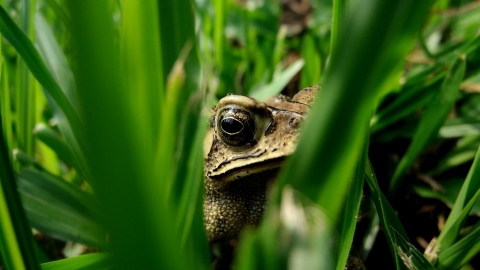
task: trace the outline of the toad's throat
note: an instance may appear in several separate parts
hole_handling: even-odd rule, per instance
[[[267,170],[279,168],[283,165],[285,158],[284,156],[269,159],[259,162],[253,162],[244,166],[230,169],[220,173],[217,172],[222,165],[221,163],[217,168],[212,171],[208,171],[207,174],[208,177],[213,180],[230,181],[241,179],[249,175],[256,174]]]

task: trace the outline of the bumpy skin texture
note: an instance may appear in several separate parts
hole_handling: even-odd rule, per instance
[[[298,138],[300,125],[317,95],[317,86],[312,86],[301,91],[291,100],[283,96],[278,96],[262,102],[243,96],[231,95],[220,100],[218,105],[212,110],[211,123],[204,144],[205,176],[204,221],[208,238],[210,242],[235,239],[244,228],[257,226],[262,216],[267,203],[270,188],[276,177],[285,157],[294,152]]]

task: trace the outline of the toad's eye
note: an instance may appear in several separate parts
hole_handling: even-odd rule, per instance
[[[233,108],[225,108],[224,110],[220,111],[217,124],[217,130],[222,140],[226,143],[233,146],[241,146],[252,142],[254,138],[255,132],[255,125],[253,117],[246,111],[241,109]]]
[[[232,135],[236,134],[240,132],[244,129],[244,124],[240,121],[232,117],[228,117],[230,118],[226,118],[222,119],[221,124],[221,129],[226,133],[230,135]]]

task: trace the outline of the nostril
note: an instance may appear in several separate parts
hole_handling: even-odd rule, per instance
[[[288,122],[288,125],[293,128],[297,128],[299,124],[300,121],[299,120],[297,117],[291,117]]]

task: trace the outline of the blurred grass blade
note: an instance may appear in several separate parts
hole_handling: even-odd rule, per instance
[[[136,89],[136,95],[130,95],[131,101],[137,107],[145,106],[149,112],[144,115],[145,119],[141,119],[142,125],[146,125],[152,128],[153,133],[148,133],[143,135],[150,145],[155,145],[154,143],[159,136],[158,123],[161,123],[161,118],[163,106],[158,106],[158,104],[166,104],[164,100],[166,92],[164,88],[166,81],[164,73],[168,74],[169,70],[162,70],[163,50],[158,49],[169,41],[161,40],[159,28],[158,5],[159,1],[143,1],[143,3],[133,0],[127,0],[122,2],[121,52],[122,53],[124,62],[122,66],[124,74],[128,74],[127,85],[127,89]]]
[[[406,153],[400,162],[393,175],[390,186],[390,192],[393,192],[397,189],[404,174],[431,139],[438,134],[438,131],[445,121],[452,108],[456,98],[460,84],[464,76],[466,65],[464,57],[459,57],[451,67],[448,74],[445,78],[441,88],[437,95],[435,96],[433,101],[429,104],[424,113],[410,145]]]
[[[339,39],[339,33],[344,23],[345,18],[347,1],[345,0],[333,0],[333,4],[331,32],[330,43],[331,53],[332,55],[337,48],[337,44]]]
[[[366,169],[366,178],[369,188],[371,192],[371,197],[374,203],[377,212],[389,246],[391,252],[393,257],[394,257],[395,263],[397,269],[402,269],[401,267],[402,261],[400,260],[401,256],[397,248],[396,237],[397,239],[396,233],[404,239],[408,239],[408,237],[393,209],[388,202],[378,185],[378,183],[370,161],[369,160]]]
[[[358,219],[358,215],[362,199],[363,188],[364,184],[366,163],[368,158],[369,140],[368,133],[365,137],[364,147],[359,158],[352,183],[348,191],[348,200],[346,200],[342,210],[338,227],[340,228],[338,234],[338,243],[337,243],[339,250],[337,254],[338,258],[336,268],[338,270],[343,270],[347,261],[352,246],[354,234]]]
[[[347,15],[344,26],[339,34],[337,49],[331,56],[330,65],[325,72],[322,90],[306,121],[295,153],[287,163],[279,178],[280,187],[287,182],[323,207],[333,223],[337,222],[345,193],[351,180],[364,141],[365,123],[369,122],[374,105],[379,94],[397,84],[404,58],[428,12],[431,1],[382,1],[372,0],[370,1],[357,1]],[[279,189],[276,195],[281,195]]]
[[[92,269],[99,270],[103,270],[112,269],[111,255],[107,254],[103,254],[88,254],[75,257],[71,258],[64,259],[42,264],[41,267],[42,270],[63,270],[67,269],[84,270]]]
[[[44,123],[40,123],[35,126],[34,133],[37,138],[51,148],[58,156],[61,159],[68,164],[74,167],[77,171],[81,171],[78,163],[70,149],[63,139],[53,130],[45,125]]]
[[[15,70],[16,72],[15,95],[14,93],[16,110],[16,134],[18,147],[24,151],[29,155],[33,155],[35,144],[32,132],[35,122],[35,103],[36,98],[35,83],[24,61],[20,60]],[[18,23],[21,30],[29,39],[34,39],[33,23],[32,16],[35,12],[36,8],[35,0],[20,0],[19,13],[19,18]]]
[[[441,270],[454,269],[459,269],[468,262],[475,256],[480,252],[480,241],[477,240],[480,239],[480,223],[478,223],[470,229],[470,231],[457,242],[445,250],[441,252],[438,256],[438,260],[437,269]]]
[[[159,28],[161,48],[162,61],[161,61],[163,76],[165,79],[169,75],[172,69],[187,41],[191,42],[195,41],[194,31],[195,23],[194,25],[193,7],[194,3],[190,1],[157,1],[158,3]],[[195,50],[188,55],[196,55]],[[151,35],[152,29],[146,34]]]
[[[8,269],[25,269],[22,254],[19,245],[17,241],[16,234],[14,227],[8,207],[8,204],[6,200],[5,192],[3,189],[1,182],[0,183],[0,258],[4,265]]]
[[[2,7],[0,7],[0,31],[5,38],[11,43],[28,66],[30,71],[44,88],[52,97],[65,114],[70,124],[75,130],[81,127],[81,123],[74,108],[48,71],[39,54],[32,43],[11,19]]]
[[[480,119],[476,118],[455,118],[447,121],[439,130],[439,136],[443,138],[454,138],[466,136],[471,135],[480,134]]]
[[[0,247],[0,251],[5,260],[15,266],[13,269],[39,269],[38,263],[34,249],[34,244],[31,228],[24,213],[19,195],[17,191],[17,187],[14,174],[5,140],[3,128],[3,119],[0,117],[0,184],[2,193],[0,193],[0,205],[2,212],[1,220],[2,225],[0,232],[4,236],[6,241],[8,241],[8,245]],[[5,259],[6,256],[12,256],[12,257]],[[2,226],[5,222],[5,227]],[[11,231],[13,227],[13,232]]]
[[[69,66],[66,58],[52,31],[41,13],[37,13],[35,17],[38,49],[42,57],[49,72],[65,95],[72,106],[75,110],[78,110],[78,101],[76,95],[73,75]]]
[[[332,237],[332,228],[327,217],[320,207],[297,191],[286,185],[283,191],[282,200],[279,207],[275,206],[268,210],[260,227],[256,232],[252,230],[247,231],[238,246],[238,254],[236,258],[236,268],[241,270],[254,269],[304,269],[308,270],[323,269],[334,269],[334,253]]]
[[[60,88],[74,109],[78,112],[78,103],[73,75],[69,66],[66,58],[52,31],[42,15],[39,12],[36,16],[36,30],[38,38],[37,41],[39,52],[46,65],[47,70]],[[64,160],[74,167],[79,174],[85,179],[88,174],[80,144],[81,143],[77,138],[81,134],[72,130],[73,127],[66,117],[65,113],[55,100],[51,96],[48,91],[44,91],[48,102],[53,111],[61,133],[65,139],[67,149],[71,154],[70,160]],[[65,152],[61,152],[60,155]]]
[[[101,231],[98,224],[98,214],[94,196],[78,189],[69,183],[50,174],[32,169],[25,169],[18,175],[18,187],[21,195],[24,208],[33,227],[44,233],[61,240],[82,243],[94,247],[98,247],[105,248],[105,243],[106,233]]]
[[[7,66],[6,65],[3,56],[1,56],[1,62],[0,67],[1,71],[0,84],[0,117],[2,121],[3,126],[1,127],[3,130],[5,138],[6,149],[7,153],[12,153],[14,143],[13,140],[12,122],[11,99],[8,78]],[[12,161],[11,156],[9,154],[10,161]]]
[[[143,44],[158,38],[158,32],[150,33],[142,30],[156,27],[145,23],[158,24],[157,1],[122,1],[123,11],[128,13],[122,23],[123,30],[119,49],[110,3],[105,1],[89,0],[79,1],[71,0],[67,2],[72,22],[72,36],[77,66],[75,70],[76,85],[86,127],[85,136],[88,146],[86,157],[92,176],[92,185],[99,199],[104,216],[103,220],[110,232],[114,268],[135,269],[188,269],[188,265],[202,268],[202,264],[195,260],[193,255],[181,249],[180,237],[176,225],[176,208],[167,200],[166,191],[161,189],[171,180],[173,153],[167,148],[158,161],[155,157],[157,146],[157,140],[175,142],[176,126],[163,126],[168,124],[162,122],[152,123],[157,118],[163,120],[167,97],[165,91],[158,91],[164,86],[154,71],[160,71],[161,59],[147,59],[161,56],[155,44]],[[158,130],[158,123],[162,125],[160,133]],[[125,64],[135,64],[127,68]],[[159,115],[152,115],[155,111]],[[150,108],[155,104],[156,108]],[[153,137],[158,134],[159,138]]]
[[[300,88],[304,88],[310,85],[317,84],[319,83],[322,72],[322,56],[316,44],[314,35],[307,33],[304,38],[302,42],[301,50],[301,54],[303,59],[308,59],[305,64],[301,72],[301,81]]]
[[[249,96],[258,100],[263,101],[267,99],[280,93],[282,90],[301,69],[305,62],[303,59],[299,59],[292,64],[281,72],[268,84],[261,87],[257,89],[253,89],[249,94]]]

